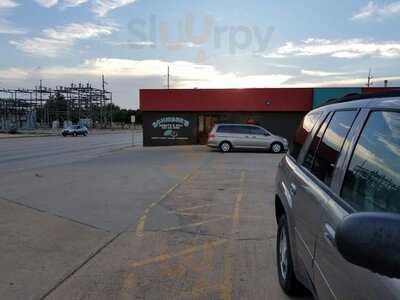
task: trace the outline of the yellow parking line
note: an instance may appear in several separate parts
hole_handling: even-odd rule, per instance
[[[221,245],[227,242],[227,240],[225,239],[222,239],[211,242],[207,242],[201,245],[191,247],[181,251],[171,254],[165,254],[158,256],[149,258],[139,261],[129,261],[128,264],[131,268],[135,268],[144,266],[155,263],[159,263],[168,260],[178,257],[185,256],[201,251],[202,251],[208,247],[216,247]]]
[[[222,216],[224,217],[220,217],[212,219],[211,219],[204,221],[190,224],[181,226],[166,228],[167,229],[162,229],[160,230],[165,232],[168,231],[173,231],[182,229],[187,228],[196,227],[210,223],[217,222],[223,220],[225,220],[231,218],[230,216]]]
[[[163,194],[159,200],[154,202],[145,210],[143,215],[140,218],[136,227],[136,235],[139,237],[143,237],[144,233],[144,229],[145,223],[147,217],[150,212],[150,210],[160,203],[162,201],[177,188],[180,184],[176,184],[172,187],[165,193]],[[184,180],[187,180],[188,176],[185,176]]]
[[[227,217],[232,218],[233,216],[234,215],[222,214],[204,213],[193,213],[174,211],[170,211],[169,214],[175,214],[185,216],[199,216],[218,217]],[[240,218],[245,219],[264,219],[266,218],[262,216],[252,215],[240,215]]]
[[[245,172],[242,170],[240,178],[240,191],[236,194],[236,198],[233,215],[232,231],[230,236],[229,243],[225,248],[224,257],[224,274],[223,283],[220,288],[222,295],[222,300],[231,300],[233,292],[233,255],[234,257],[233,248],[233,239],[235,234],[237,233],[241,217],[240,212],[240,205],[242,201],[243,197],[243,187],[245,176]]]
[[[178,209],[176,211],[180,212],[189,210],[193,210],[206,207],[216,206],[216,204],[204,204],[206,205],[201,205],[190,207]]]

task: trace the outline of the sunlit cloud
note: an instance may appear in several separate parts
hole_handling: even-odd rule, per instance
[[[400,57],[400,41],[373,42],[360,39],[339,40],[317,39],[311,38],[298,43],[292,42],[288,42],[283,46],[276,49],[270,53],[263,55],[264,57],[269,58],[301,57],[322,56],[328,56],[338,58],[347,58],[347,59],[364,57],[365,56],[369,56],[389,58],[396,58]]]
[[[314,77],[326,77],[337,76],[341,76],[346,75],[346,73],[334,72],[329,72],[317,70],[303,70],[305,69],[301,70],[301,74]]]
[[[19,50],[34,56],[56,57],[72,48],[77,41],[90,39],[105,35],[109,35],[113,32],[119,29],[113,25],[102,25],[90,23],[73,23],[67,25],[54,28],[49,28],[42,31],[42,35],[40,37],[28,38],[21,40],[14,40],[9,42]]]

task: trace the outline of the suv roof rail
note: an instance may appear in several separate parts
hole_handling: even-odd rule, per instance
[[[338,98],[334,98],[327,100],[325,104],[322,106],[338,103],[348,102],[358,100],[364,100],[378,98],[400,97],[400,89],[394,89],[389,91],[385,92],[366,94],[357,94],[357,93],[345,95],[344,97]]]

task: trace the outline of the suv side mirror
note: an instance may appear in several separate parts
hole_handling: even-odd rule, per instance
[[[264,136],[270,136],[270,134],[266,132],[265,131]]]
[[[335,237],[338,250],[345,259],[351,263],[365,268],[373,272],[393,278],[400,278],[400,215],[392,213],[356,213],[347,217],[337,230]]]

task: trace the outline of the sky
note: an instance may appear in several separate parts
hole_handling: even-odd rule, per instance
[[[370,67],[374,77],[373,86],[382,86],[385,79],[389,80],[389,86],[400,86],[400,1],[322,0],[293,1],[289,0],[274,1],[258,0],[75,0],[0,0],[0,88],[33,88],[42,80],[44,85],[52,88],[73,83],[90,83],[96,87],[101,87],[101,74],[105,75],[108,89],[113,92],[114,102],[124,108],[138,108],[139,89],[158,89],[167,87],[167,71],[170,67],[170,88],[217,88],[365,86]]]

